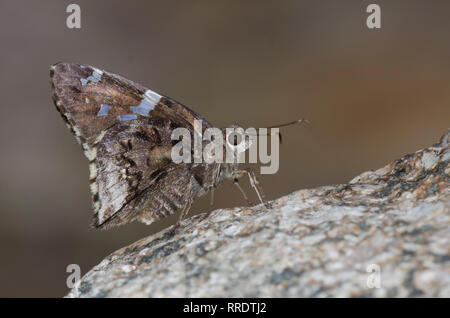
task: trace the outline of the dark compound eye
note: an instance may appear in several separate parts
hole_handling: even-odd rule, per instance
[[[242,140],[242,136],[238,133],[230,133],[228,137],[228,141],[230,145],[236,146],[240,144]]]

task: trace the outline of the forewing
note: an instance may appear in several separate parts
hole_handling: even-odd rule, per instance
[[[198,114],[179,103],[173,100],[117,75],[86,65],[70,63],[57,63],[50,68],[53,100],[63,118],[82,146],[85,154],[90,161],[90,186],[95,214],[94,225],[101,228],[106,228],[139,219],[147,223],[172,213],[181,205],[186,195],[185,187],[190,181],[189,167],[185,165],[175,165],[170,159],[171,141],[170,136],[172,129],[179,127],[185,127],[192,131],[194,119],[203,120],[203,129],[212,126]],[[173,193],[167,193],[166,184],[177,186]]]
[[[120,122],[128,122],[136,119],[149,118],[154,121],[170,119],[174,127],[185,127],[191,130],[195,119],[203,120],[204,128],[211,127],[209,123],[197,113],[183,105],[171,99],[115,74],[87,65],[71,63],[58,63],[51,67],[50,73],[52,88],[52,97],[59,112],[83,148],[85,153],[89,160],[95,159],[95,152],[92,147],[98,140],[101,133],[105,130]]]

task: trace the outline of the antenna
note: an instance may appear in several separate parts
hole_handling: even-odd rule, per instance
[[[277,125],[266,127],[266,129],[277,128],[289,126],[297,124],[305,123],[310,124],[312,123],[308,120],[303,118],[301,119],[300,119],[293,121]],[[280,145],[282,142],[282,136],[280,132],[277,133],[279,137]],[[273,133],[269,134],[272,135],[273,135]]]
[[[272,128],[278,128],[282,127],[289,126],[297,124],[304,123],[310,124],[312,123],[308,120],[303,118],[298,120],[297,120],[286,123],[281,124],[272,126],[266,127],[267,129]]]
[[[310,124],[312,123],[308,120],[303,118],[301,119],[300,119],[293,121],[276,125],[265,127],[265,129],[277,128],[295,125],[295,124],[299,124],[304,123]],[[279,137],[280,145],[282,141],[281,133],[279,132],[275,133],[271,132],[269,135],[271,136],[277,134]],[[249,134],[248,136],[253,136]],[[260,134],[258,132],[258,134],[256,136]]]

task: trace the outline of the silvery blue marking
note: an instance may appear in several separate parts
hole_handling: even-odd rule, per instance
[[[92,75],[87,78],[90,81],[95,83],[100,81],[102,76],[103,72],[97,69],[93,69],[93,71]]]
[[[137,115],[133,114],[126,114],[124,115],[119,115],[119,120],[122,121],[126,121],[130,120],[137,119]]]
[[[105,104],[101,104],[101,108],[98,113],[97,116],[104,116],[108,115],[109,109],[112,107],[110,106]]]
[[[149,112],[154,108],[155,104],[150,103],[147,99],[144,98],[139,105],[140,106],[131,106],[130,108],[134,113],[139,114],[143,116],[148,116]]]
[[[130,108],[134,113],[139,114],[143,116],[148,116],[150,111],[154,108],[159,101],[161,97],[162,96],[150,90],[147,90],[144,95],[144,98],[143,98],[138,106],[131,106]]]
[[[80,80],[83,86],[87,84],[88,82],[92,82],[96,83],[100,81],[103,73],[102,71],[95,68],[93,68],[93,70],[92,75],[91,75],[86,79],[80,78]]]
[[[85,103],[89,103],[89,100],[86,96],[85,101]]]

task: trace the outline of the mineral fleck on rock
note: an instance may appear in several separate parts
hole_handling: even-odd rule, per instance
[[[238,208],[213,211],[208,217],[198,215],[185,220],[177,231],[171,234],[166,230],[138,241],[111,254],[84,276],[69,293],[68,297],[342,297],[350,296],[367,297],[450,297],[450,189],[449,185],[450,161],[450,132],[437,144],[397,160],[380,169],[363,173],[346,184],[320,187],[315,189],[298,191],[272,202],[272,208],[268,209],[262,205],[249,208]]]

